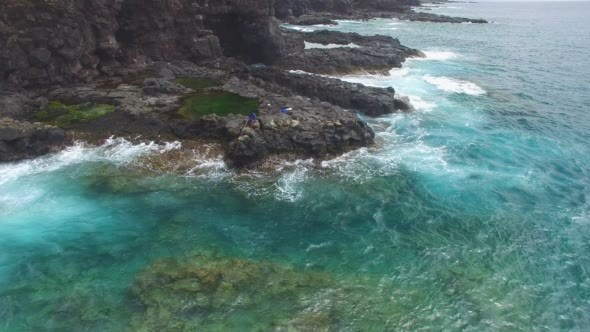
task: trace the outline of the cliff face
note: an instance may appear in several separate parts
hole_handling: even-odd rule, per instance
[[[274,19],[273,1],[262,0],[58,0],[5,0],[0,3],[0,79],[23,86],[89,80],[101,73],[112,75],[125,66],[144,63],[150,60],[198,60],[226,55],[239,57],[252,62],[271,62],[283,52],[284,46],[283,38]]]
[[[5,0],[0,3],[0,77],[15,83],[30,83],[59,82],[76,78],[82,79],[94,76],[100,66],[114,60],[119,46],[115,36],[118,25],[116,19],[116,14],[121,5],[117,0],[85,1],[83,5],[75,0]]]

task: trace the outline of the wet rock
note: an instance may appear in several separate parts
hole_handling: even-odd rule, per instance
[[[414,108],[411,103],[409,98],[406,96],[402,96],[395,99],[395,107],[397,110],[406,111],[410,111],[414,110]]]

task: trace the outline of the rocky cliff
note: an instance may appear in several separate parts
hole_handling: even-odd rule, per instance
[[[306,34],[279,29],[281,10],[305,12],[310,9],[340,12],[365,10],[364,14],[371,15],[371,10],[395,9],[406,4],[405,0],[305,0],[0,0],[0,161],[33,157],[57,150],[77,138],[97,142],[112,135],[134,139],[198,141],[213,140],[221,143],[231,164],[238,166],[260,165],[273,156],[296,158],[312,157],[325,158],[373,144],[373,130],[357,117],[356,110],[373,117],[410,108],[406,101],[396,97],[394,89],[371,88],[314,75],[292,74],[290,70],[332,74],[362,71],[386,71],[401,64],[408,57],[421,56],[421,52],[403,46],[394,38],[379,36],[372,37],[328,31]],[[306,49],[305,42],[324,44],[357,44],[357,48]],[[246,125],[246,118],[252,111],[258,114],[257,120]]]
[[[273,0],[123,0],[4,0],[0,4],[0,79],[19,85],[26,86],[75,81],[88,81],[100,74],[114,75],[123,68],[156,60],[199,60],[217,57],[223,53],[228,56],[238,57],[251,62],[271,62],[284,50],[284,42],[274,17]]]

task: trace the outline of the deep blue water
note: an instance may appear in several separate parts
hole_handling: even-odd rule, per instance
[[[335,330],[525,330],[586,330],[590,323],[590,80],[590,22],[590,3],[450,3],[431,10],[436,13],[489,19],[493,24],[441,24],[384,20],[342,23],[334,29],[370,34],[377,33],[398,37],[403,44],[426,51],[427,59],[408,61],[403,69],[393,69],[390,76],[355,75],[343,79],[381,87],[392,86],[412,100],[418,111],[368,120],[377,133],[377,146],[320,163],[309,160],[286,164],[273,172],[240,174],[228,169],[215,153],[195,152],[189,159],[189,167],[167,172],[152,170],[177,146],[134,145],[119,139],[95,148],[78,145],[56,155],[20,163],[0,165],[0,331],[120,331],[140,329],[130,321],[145,322],[144,331],[160,330],[150,325],[155,318],[166,324],[183,319],[202,330],[268,330],[310,312],[330,316],[325,325]],[[196,322],[189,315],[169,317],[145,309],[131,289],[137,274],[161,257],[180,257],[203,252],[258,261],[265,260],[306,273],[325,272],[335,279],[329,289],[305,297],[297,311],[289,311],[281,300],[207,311],[208,319]]]

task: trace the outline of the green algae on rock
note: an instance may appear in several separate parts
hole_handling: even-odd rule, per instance
[[[210,114],[215,114],[220,116],[224,116],[230,114],[241,114],[245,115],[257,111],[259,102],[257,99],[247,98],[241,96],[237,94],[218,90],[208,90],[195,93],[185,98],[178,112],[181,117],[188,119],[196,119],[202,116]]]
[[[114,112],[116,106],[108,104],[95,104],[91,103],[72,105],[67,105],[58,101],[52,101],[46,108],[36,113],[35,118],[40,121],[51,123],[61,127],[70,125],[75,123],[86,122],[99,118]]]
[[[222,85],[219,81],[212,79],[208,78],[196,77],[183,77],[175,79],[176,83],[188,88],[195,90],[201,90],[206,88],[215,87]]]

